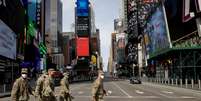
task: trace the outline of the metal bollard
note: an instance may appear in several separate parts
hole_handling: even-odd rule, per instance
[[[181,78],[180,80],[180,87],[182,88],[183,83]]]
[[[188,88],[188,83],[187,85],[188,82],[186,78],[185,81],[186,88]]]
[[[195,80],[191,79],[191,87],[194,88],[194,81]]]
[[[6,91],[6,84],[2,85],[4,86],[4,94]]]
[[[171,79],[172,87],[174,83],[173,80],[174,79]]]
[[[198,80],[198,86],[199,90],[201,86],[200,84],[200,80]]]
[[[178,80],[176,78],[176,86],[178,86]]]
[[[159,83],[159,78],[157,78],[157,83]]]
[[[170,83],[170,79],[168,79],[168,86]]]

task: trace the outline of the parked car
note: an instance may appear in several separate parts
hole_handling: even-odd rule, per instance
[[[133,84],[141,84],[142,83],[140,78],[138,77],[131,77],[130,79],[130,83]]]

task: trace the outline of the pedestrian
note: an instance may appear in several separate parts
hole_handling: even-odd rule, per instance
[[[28,77],[27,79],[28,72],[28,68],[22,68],[21,71],[21,77],[17,79],[16,80],[13,85],[11,93],[11,97],[12,101],[28,101],[30,97],[28,96],[31,94],[33,95],[32,89],[28,82]]]
[[[42,97],[42,101],[56,101],[56,96],[54,92],[54,80],[53,79],[54,69],[50,68],[52,69],[48,69],[48,73],[47,78],[46,76],[43,82],[42,96],[41,94]]]
[[[99,70],[98,75],[98,77],[94,82],[92,86],[92,101],[103,101],[104,94],[105,96],[106,94],[106,90],[105,92],[103,83],[104,75],[103,71]]]
[[[63,73],[64,76],[60,82],[60,99],[59,97],[60,101],[72,101],[73,98],[70,94],[69,83],[68,79],[69,77],[69,73],[65,72],[67,73]]]
[[[43,73],[38,79],[36,83],[35,96],[35,97],[38,101],[42,101],[42,93],[44,85],[43,87],[43,85],[45,80],[48,76],[47,72],[45,71],[43,71]]]

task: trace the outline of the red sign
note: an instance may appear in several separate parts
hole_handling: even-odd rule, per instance
[[[77,38],[77,43],[76,41],[77,45],[77,49],[76,47],[77,51],[77,56],[89,56],[89,38]]]

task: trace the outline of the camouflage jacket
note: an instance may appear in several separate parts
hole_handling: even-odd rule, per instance
[[[99,97],[103,97],[104,96],[104,92],[103,81],[102,82],[99,78],[95,80],[92,86],[92,96]]]
[[[12,101],[22,101],[20,100],[24,101],[28,101],[29,99],[29,94],[32,94],[32,89],[30,85],[28,84],[28,80],[26,79],[24,79],[21,77],[17,79],[14,84],[11,92],[11,97]]]
[[[47,77],[47,75],[46,74],[42,74],[38,79],[36,83],[35,96],[40,97],[42,97],[43,86],[44,82]]]
[[[43,97],[51,97],[55,96],[54,91],[54,83],[51,77],[46,77],[43,83],[43,87],[42,94]]]
[[[61,81],[60,82],[60,88],[61,90],[60,91],[61,95],[69,93],[68,94],[70,93],[69,86],[68,77],[63,77]]]

